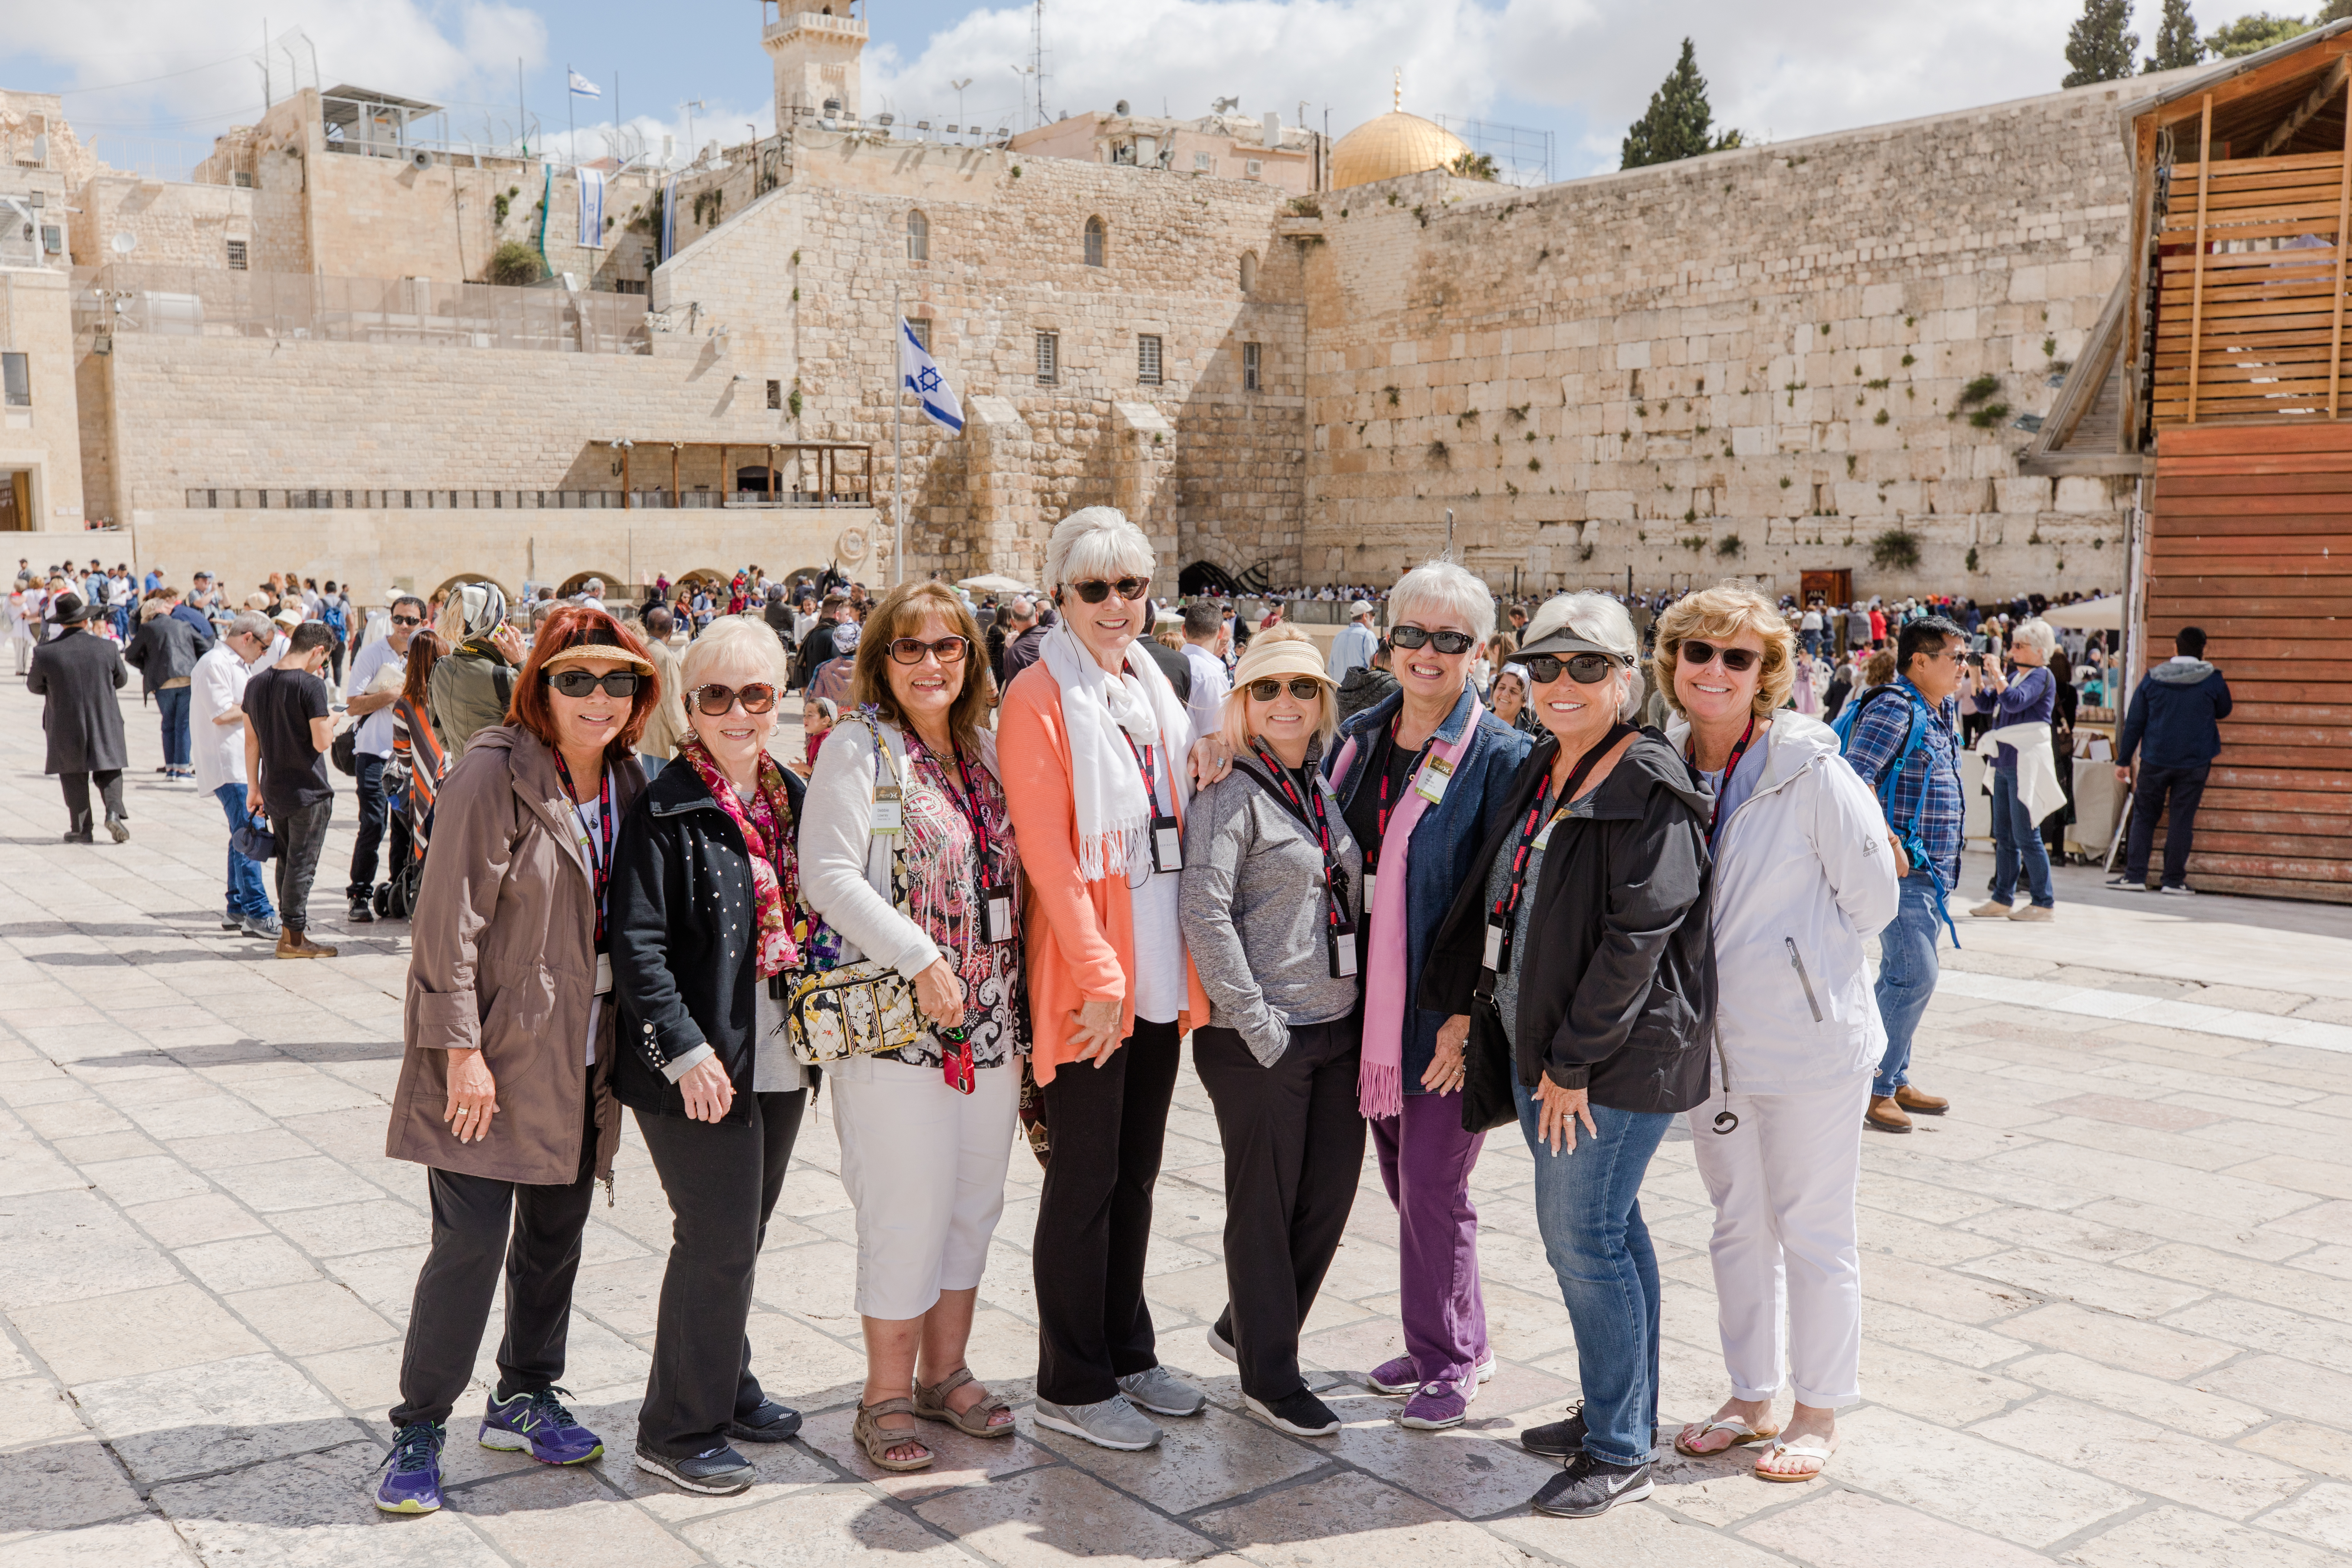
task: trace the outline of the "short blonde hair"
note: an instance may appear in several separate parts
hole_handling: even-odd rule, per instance
[[[1687,716],[1675,688],[1679,647],[1686,638],[1727,639],[1745,630],[1753,630],[1764,644],[1752,711],[1755,718],[1766,718],[1788,701],[1795,685],[1794,637],[1780,611],[1754,589],[1739,584],[1724,584],[1689,595],[1669,606],[1658,620],[1654,664],[1662,695],[1678,715]]]
[[[784,683],[784,664],[781,642],[763,622],[736,617],[720,617],[690,643],[680,658],[680,698],[706,683],[705,677],[721,668],[757,671],[760,679],[782,688]]]

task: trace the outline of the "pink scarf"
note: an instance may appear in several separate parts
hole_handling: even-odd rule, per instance
[[[1402,1033],[1410,962],[1405,895],[1411,835],[1429,803],[1409,782],[1381,842],[1378,880],[1394,891],[1375,897],[1366,963],[1363,1025],[1359,1088],[1360,1112],[1370,1120],[1401,1116],[1402,1099]],[[1431,755],[1454,763],[1475,738],[1484,710],[1474,691],[1466,723],[1456,741],[1434,745]],[[1363,748],[1357,737],[1349,737],[1335,766],[1335,776],[1345,778]]]
[[[733,820],[744,840],[751,868],[759,935],[755,971],[763,980],[799,964],[800,958],[793,921],[800,900],[789,805],[781,770],[772,758],[762,754],[752,798],[746,804],[698,737],[689,735],[679,747],[677,756],[691,765],[723,811]]]

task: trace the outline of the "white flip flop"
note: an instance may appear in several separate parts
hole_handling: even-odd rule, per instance
[[[1758,1457],[1758,1467],[1754,1472],[1759,1480],[1780,1483],[1797,1483],[1816,1479],[1824,1472],[1834,1447],[1833,1442],[1811,1436],[1792,1440],[1775,1438]],[[1761,1468],[1765,1461],[1780,1455],[1816,1458],[1822,1461],[1815,1470],[1807,1473],[1785,1474],[1769,1471]]]
[[[1718,1430],[1734,1434],[1732,1442],[1721,1449],[1699,1450],[1686,1447],[1683,1436],[1678,1433],[1674,1445],[1676,1452],[1687,1458],[1703,1458],[1717,1457],[1737,1447],[1771,1440],[1778,1436],[1779,1429],[1762,1430],[1752,1427],[1742,1419],[1731,1417],[1706,1422],[1693,1437],[1703,1438]]]

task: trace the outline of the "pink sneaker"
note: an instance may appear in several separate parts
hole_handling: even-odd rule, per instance
[[[1399,1356],[1389,1361],[1374,1370],[1367,1378],[1368,1386],[1376,1393],[1386,1395],[1402,1395],[1414,1393],[1421,1385],[1415,1363],[1411,1356]]]
[[[1465,1417],[1470,1396],[1475,1393],[1475,1379],[1467,1380],[1472,1394],[1465,1394],[1459,1384],[1433,1382],[1423,1385],[1408,1401],[1398,1419],[1400,1426],[1417,1430],[1441,1430],[1460,1425]]]

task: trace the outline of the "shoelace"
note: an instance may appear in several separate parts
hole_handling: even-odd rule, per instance
[[[383,1467],[396,1473],[415,1472],[427,1468],[436,1457],[443,1444],[443,1429],[436,1426],[419,1423],[401,1428],[396,1436],[394,1446]]]
[[[552,1384],[549,1389],[530,1392],[523,1396],[527,1405],[526,1424],[530,1424],[533,1417],[550,1423],[558,1430],[578,1425],[573,1415],[555,1395],[570,1394],[572,1391]]]

